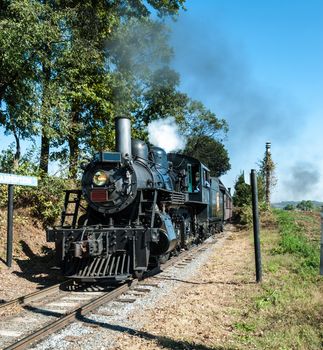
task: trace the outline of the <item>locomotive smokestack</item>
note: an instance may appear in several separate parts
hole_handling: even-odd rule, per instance
[[[120,116],[122,117],[116,117],[115,120],[116,145],[116,151],[121,153],[124,158],[127,154],[130,158],[132,156],[131,149],[131,121],[129,117],[125,116]]]

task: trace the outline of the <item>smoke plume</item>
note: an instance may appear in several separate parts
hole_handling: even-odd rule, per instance
[[[161,119],[153,121],[148,124],[149,142],[156,146],[163,148],[167,152],[176,151],[184,148],[186,144],[186,141],[183,135],[180,134],[178,126],[175,121],[174,117],[169,117],[165,119]]]
[[[301,198],[306,198],[313,193],[315,189],[319,182],[320,178],[319,172],[314,164],[307,162],[300,162],[296,164],[291,168],[292,171],[290,180],[285,182],[285,186],[290,190],[292,194]]]
[[[257,81],[253,76],[252,69],[246,60],[242,44],[231,42],[227,35],[221,33],[220,29],[210,32],[207,20],[195,20],[187,13],[180,18],[174,25],[172,41],[175,51],[174,67],[185,79],[184,91],[194,92],[192,98],[201,100],[216,113],[223,116],[229,124],[230,131],[236,138],[230,140],[231,144],[235,144],[236,148],[240,149],[242,141],[262,139],[263,135],[273,141],[289,140],[293,135],[295,130],[289,126],[296,114],[300,120],[300,107],[289,99],[280,89],[269,87]]]

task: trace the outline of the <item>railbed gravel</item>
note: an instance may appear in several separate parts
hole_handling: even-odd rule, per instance
[[[172,298],[172,291],[181,284],[180,280],[196,277],[199,272],[199,268],[204,265],[215,250],[222,246],[224,242],[231,234],[227,228],[225,235],[221,234],[207,240],[207,249],[201,252],[183,267],[179,268],[171,267],[146,282],[158,285],[153,287],[149,286],[144,286],[141,288],[150,289],[150,291],[137,296],[142,293],[131,291],[126,293],[118,298],[123,299],[137,299],[132,303],[128,303],[113,301],[107,303],[88,315],[81,317],[79,321],[72,323],[60,331],[53,334],[43,341],[30,348],[34,350],[63,349],[74,350],[78,349],[87,350],[100,350],[112,348],[118,345],[116,342],[117,337],[124,332],[131,333],[139,332],[143,326],[145,321],[145,312],[154,308],[165,298]]]

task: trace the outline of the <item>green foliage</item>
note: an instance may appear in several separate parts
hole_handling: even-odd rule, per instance
[[[233,203],[235,208],[234,212],[239,223],[251,227],[253,218],[252,209],[252,199],[251,186],[245,182],[244,173],[242,172],[238,177],[234,186]],[[263,185],[263,180],[260,174],[257,172],[257,181],[258,197],[259,213],[264,222],[272,220],[270,217],[271,213],[270,209],[265,203],[265,195]]]
[[[20,157],[20,140],[41,134],[42,139],[40,163],[43,170],[47,171],[50,146],[61,149],[52,153],[54,159],[69,160],[72,176],[76,173],[75,169],[82,147],[87,151],[96,148],[111,147],[111,126],[114,116],[126,112],[136,116],[152,109],[151,104],[158,107],[159,111],[172,108],[166,106],[175,101],[171,96],[159,107],[155,97],[163,91],[165,95],[178,84],[178,79],[166,90],[163,85],[159,92],[153,73],[169,63],[171,52],[168,42],[168,31],[162,21],[152,19],[151,10],[160,17],[176,15],[184,6],[184,0],[165,1],[163,0],[112,2],[102,0],[96,1],[42,1],[14,0],[0,3],[0,103],[2,110],[0,114],[0,124],[4,126],[7,132],[14,134],[16,141],[16,160]]]
[[[260,296],[256,299],[256,308],[259,310],[272,306],[276,305],[278,304],[281,297],[281,295],[277,289],[268,288],[264,288],[265,290],[264,294]]]
[[[237,207],[234,208],[234,215],[239,223],[239,224],[244,225],[248,226],[246,227],[251,227],[253,222],[253,217],[252,208],[251,204],[244,204],[244,205]]]
[[[245,182],[244,173],[242,172],[238,177],[235,183],[234,188],[233,203],[235,207],[242,207],[245,205],[250,205],[251,203],[251,186]]]
[[[241,294],[240,303],[236,301],[236,308],[233,312],[234,320],[233,324],[236,335],[233,347],[247,349],[320,349],[322,344],[322,328],[321,324],[322,314],[322,300],[321,296],[322,280],[318,274],[319,243],[318,245],[320,223],[319,216],[307,213],[294,211],[274,210],[274,215],[278,222],[279,232],[277,232],[277,226],[271,225],[269,230],[262,230],[261,235],[262,258],[263,264],[263,282],[246,290],[238,289]],[[249,273],[254,267],[249,265],[248,269]]]
[[[215,114],[209,110],[200,102],[192,100],[189,100],[186,109],[185,114],[185,118],[182,122],[182,129],[184,134],[188,137],[203,136],[207,136],[211,138],[218,137],[220,136],[220,141],[225,137],[228,130],[228,126],[225,120],[217,118]]]
[[[314,210],[314,205],[312,201],[308,200],[303,200],[297,204],[296,207],[298,209],[305,211],[310,211]]]
[[[36,190],[31,190],[30,193],[26,193],[26,199],[29,198],[31,199],[31,205],[33,214],[40,219],[43,223],[45,227],[49,225],[53,225],[59,216],[63,207],[64,193],[62,190],[65,189],[75,188],[76,184],[70,181],[52,176],[46,175],[40,178],[39,185]]]
[[[22,156],[19,162],[19,165],[15,172],[20,175],[29,175],[38,177],[38,187],[15,186],[14,195],[14,204],[16,208],[30,208],[33,215],[42,221],[44,226],[53,225],[56,220],[59,216],[62,210],[64,195],[63,189],[74,188],[78,186],[78,184],[72,181],[42,173],[38,168],[37,164],[36,149],[32,149]],[[0,172],[11,172],[14,160],[14,154],[13,147],[2,151],[0,155]],[[0,185],[0,207],[3,208],[7,206],[7,185]]]
[[[225,149],[223,144],[219,142],[208,136],[194,136],[189,138],[183,153],[191,156],[196,158],[200,160],[207,165],[211,172],[211,176],[216,176],[218,177],[226,173],[231,167],[227,150]]]
[[[277,209],[276,214],[280,232],[281,236],[281,240],[278,247],[275,251],[276,253],[283,254],[289,253],[298,256],[299,268],[300,270],[309,271],[313,274],[317,273],[318,268],[319,264],[319,250],[318,245],[313,244],[305,235],[302,227],[298,225],[292,212],[284,211],[278,211]]]
[[[252,227],[253,223],[253,214],[252,205],[250,204],[243,204],[242,206],[236,207],[234,209],[234,214],[239,224],[244,225],[249,228]],[[270,225],[272,221],[272,213],[270,209],[268,209],[264,202],[259,204],[259,214],[260,222],[262,226],[266,226],[268,224]]]
[[[296,207],[292,204],[288,204],[282,209],[287,210],[294,210],[295,208]]]
[[[243,322],[237,322],[234,324],[234,328],[241,331],[246,332],[251,332],[255,331],[255,326],[254,324],[250,324]]]
[[[36,147],[32,147],[20,158],[19,162],[18,167],[14,172],[20,175],[32,175],[37,173],[38,169],[37,165],[38,159],[36,155],[37,151]],[[14,145],[12,143],[8,148],[1,151],[0,156],[0,172],[8,173],[12,172],[14,167],[15,157]]]
[[[260,191],[263,193],[264,201],[266,202],[268,209],[270,206],[270,196],[272,189],[276,186],[277,182],[277,179],[275,175],[275,170],[276,166],[272,159],[270,148],[268,150],[266,147],[266,151],[264,157],[259,163],[259,169],[258,174],[261,178],[262,179],[261,183],[258,183],[258,191]]]
[[[260,205],[263,205],[265,202],[265,189],[264,180],[262,176],[258,171],[257,174],[257,183],[258,197],[258,201]],[[269,206],[268,209],[269,211]]]

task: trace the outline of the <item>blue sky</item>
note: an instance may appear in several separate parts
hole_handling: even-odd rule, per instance
[[[172,24],[172,43],[175,55],[172,66],[181,74],[181,89],[188,93],[192,98],[200,100],[221,118],[225,118],[229,122],[230,131],[225,143],[231,157],[232,169],[223,179],[227,186],[232,186],[240,171],[245,171],[247,180],[251,169],[257,167],[257,162],[263,157],[266,141],[272,141],[272,156],[277,165],[276,174],[278,182],[272,197],[272,201],[310,199],[323,200],[323,100],[322,96],[323,80],[323,0],[283,0],[279,1],[231,0],[188,0],[186,4],[187,11],[181,13],[177,21]]]

